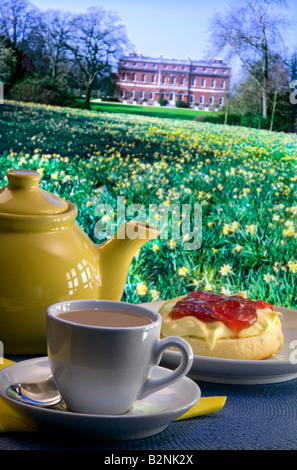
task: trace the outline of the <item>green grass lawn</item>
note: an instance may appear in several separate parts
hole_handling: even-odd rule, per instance
[[[147,210],[152,203],[178,206],[202,204],[202,247],[196,250],[185,250],[189,233],[181,233],[180,239],[174,240],[170,233],[168,238],[159,238],[144,245],[133,260],[125,289],[124,299],[135,303],[174,297],[198,288],[227,292],[245,291],[248,296],[255,299],[263,299],[274,304],[297,308],[297,139],[295,135],[185,120],[92,111],[19,103],[7,102],[1,106],[0,125],[0,186],[7,185],[6,172],[12,168],[30,168],[38,170],[42,175],[41,184],[43,188],[71,201],[79,207],[77,221],[95,242],[102,242],[96,238],[95,225],[103,217],[106,224],[116,229],[117,217],[117,197],[124,197],[126,205],[142,204]],[[189,110],[153,108],[153,112],[192,114]],[[110,211],[104,214],[96,211],[98,204],[109,203]],[[121,110],[124,105],[108,104],[105,109]],[[133,106],[131,111],[137,109],[145,111],[145,108]],[[129,214],[126,219],[133,218],[135,214]]]
[[[128,104],[107,102],[101,101],[103,102],[94,101],[94,99],[91,103],[91,109],[97,110],[101,110],[110,113],[133,114],[154,117],[167,118],[185,120],[192,120],[199,116],[208,115],[218,115],[218,112],[204,111],[200,111],[189,108],[182,108],[163,106],[152,106]]]

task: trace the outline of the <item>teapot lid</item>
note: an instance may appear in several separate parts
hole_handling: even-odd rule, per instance
[[[0,213],[24,215],[35,215],[58,214],[66,212],[68,209],[68,203],[59,197],[44,190],[39,187],[39,183],[41,176],[37,171],[25,169],[15,169],[7,172],[8,185],[0,191]]]

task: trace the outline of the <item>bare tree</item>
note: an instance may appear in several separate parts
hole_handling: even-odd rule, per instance
[[[0,36],[2,39],[0,42],[0,52],[2,57],[6,57],[7,64],[12,72],[11,77],[12,82],[24,78],[26,73],[32,74],[38,69],[43,66],[43,60],[40,48],[40,41],[39,28],[41,15],[39,9],[34,6],[29,0],[1,0],[0,17]],[[8,47],[10,50],[9,55],[4,49]],[[13,67],[10,67],[12,58],[14,62]]]
[[[0,17],[0,32],[5,38],[9,39],[13,48],[21,49],[22,47],[27,46],[33,37],[36,30],[36,19],[39,11],[32,3],[27,0],[1,0]]]
[[[257,82],[262,94],[262,111],[263,117],[267,117],[269,79],[269,57],[282,48],[285,29],[289,24],[285,14],[286,2],[283,0],[240,0],[230,4],[230,7],[225,10],[221,13],[216,13],[210,22],[211,40],[212,45],[220,52],[224,51],[233,54],[239,58],[244,69]],[[254,74],[254,63],[261,63],[261,74]]]
[[[17,57],[15,52],[11,46],[10,48],[9,41],[4,38],[0,37],[0,81],[4,83],[5,85],[10,82],[11,78],[15,72],[17,61]]]
[[[270,130],[273,130],[275,115],[277,108],[279,113],[284,113],[284,115],[288,115],[288,112],[290,107],[290,103],[288,99],[288,86],[290,79],[290,71],[289,67],[285,64],[283,60],[280,56],[276,56],[271,66],[270,77],[270,82],[268,85],[270,91],[271,99],[271,107],[270,126]]]
[[[111,11],[106,11],[100,8],[91,7],[87,9],[86,13],[74,15],[71,21],[70,39],[67,42],[67,48],[72,54],[73,60],[81,72],[86,90],[85,107],[90,109],[90,100],[92,89],[96,80],[110,74],[116,64],[119,57],[125,53],[129,43],[124,26],[120,23],[120,19],[117,14]]]
[[[67,61],[67,55],[66,53],[67,49],[66,44],[69,38],[69,32],[70,28],[69,19],[69,14],[63,12],[59,10],[47,10],[42,15],[42,20],[40,28],[43,46],[43,53],[49,65],[49,74],[52,80],[56,80],[57,76],[65,71],[65,64]]]

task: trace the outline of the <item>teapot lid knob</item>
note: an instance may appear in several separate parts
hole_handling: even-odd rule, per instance
[[[38,186],[42,175],[36,171],[28,169],[14,169],[7,172],[8,184],[4,189],[0,190],[0,213],[24,215],[35,215],[58,214],[66,212],[68,209],[68,202],[56,195],[42,189]]]
[[[7,176],[9,183],[10,189],[29,189],[38,187],[41,176],[38,172],[33,170],[19,169],[11,170],[7,171]]]

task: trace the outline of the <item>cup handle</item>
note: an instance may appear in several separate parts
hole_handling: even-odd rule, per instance
[[[193,352],[191,347],[187,341],[180,337],[176,336],[172,336],[159,340],[156,345],[153,361],[157,365],[160,361],[163,352],[168,348],[173,348],[178,349],[181,354],[181,359],[179,364],[177,368],[168,376],[156,379],[148,378],[144,384],[138,397],[138,399],[142,399],[153,393],[158,390],[163,388],[175,382],[187,374],[191,367],[193,362]]]

